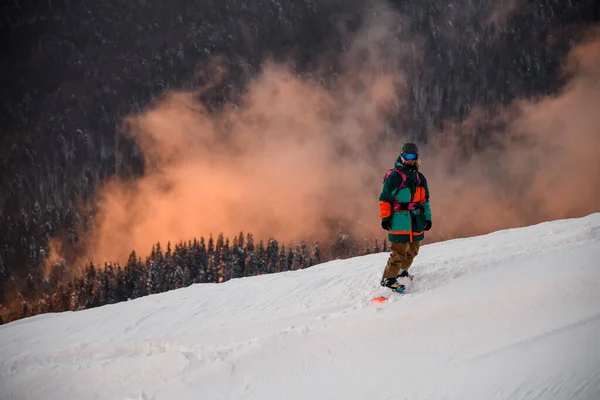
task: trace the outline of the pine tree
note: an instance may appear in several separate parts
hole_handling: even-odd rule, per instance
[[[149,294],[149,283],[150,279],[148,266],[147,263],[144,263],[141,258],[138,258],[135,264],[133,273],[134,277],[134,286],[132,296],[132,298],[137,298],[145,296]]]
[[[189,286],[191,282],[189,278],[189,270],[191,262],[190,263],[189,248],[185,244],[181,243],[175,246],[175,250],[173,255],[173,259],[176,266],[176,274],[181,274],[181,276],[178,275],[176,278],[177,287],[185,287]]]
[[[287,256],[286,249],[285,245],[282,245],[279,253],[278,262],[278,272],[281,272],[289,270],[288,265],[288,261]]]
[[[318,241],[316,241],[314,245],[314,264],[318,264],[322,263],[322,259],[320,247]]]
[[[257,271],[258,261],[257,263],[256,257],[253,237],[251,233],[248,233],[246,238],[245,261],[245,270],[243,276],[251,276],[256,275]]]
[[[300,244],[296,244],[296,248],[295,248],[293,261],[292,270],[297,270],[302,269],[304,261],[302,248]]]
[[[230,243],[229,238],[227,238],[223,247],[222,251],[221,260],[219,268],[219,282],[223,282],[231,279],[233,258],[232,252],[230,248]]]
[[[225,244],[225,241],[223,233],[220,233],[218,236],[215,247],[215,253],[217,258],[217,262],[219,262],[221,258]]]
[[[116,302],[121,302],[127,299],[125,295],[125,274],[123,270],[120,265],[117,265],[116,274],[116,278],[115,293],[114,297]]]
[[[206,282],[205,275],[208,268],[208,254],[206,246],[204,237],[201,237],[200,243],[199,258],[200,263],[199,270],[199,274],[196,282]]]
[[[173,257],[170,251],[168,257],[165,256],[165,260],[162,266],[163,273],[162,292],[171,290],[175,288],[175,272],[176,266]]]
[[[375,239],[375,244],[373,249],[373,253],[379,253],[380,251],[378,241],[379,240]]]
[[[232,250],[232,257],[231,278],[238,278],[243,277],[246,271],[246,253],[244,247],[244,235],[241,231],[237,239],[234,239],[234,246]]]
[[[75,279],[73,282],[73,290],[71,291],[71,295],[69,309],[75,311],[82,309],[83,285],[83,279]]]
[[[105,266],[103,277],[103,289],[104,295],[102,296],[104,300],[101,304],[112,304],[116,302],[116,279],[114,269],[111,263],[105,264]]]
[[[182,267],[178,264],[176,264],[175,267],[174,271],[173,288],[176,289],[183,287],[184,287],[184,271]]]
[[[189,250],[188,258],[189,260],[189,271],[188,269],[189,279],[188,277],[189,284],[197,283],[199,278],[201,266],[201,255],[200,244],[195,238]]]
[[[161,293],[163,290],[163,286],[164,281],[162,272],[162,267],[161,262],[155,259],[151,259],[153,260],[148,260],[146,265],[149,270],[149,287],[148,294],[152,294]]]
[[[168,240],[167,246],[167,250],[164,256],[166,261],[167,260],[170,259],[172,255],[171,244],[170,240],[169,242]]]
[[[51,295],[51,308],[53,312],[61,312],[69,310],[69,299],[68,286],[61,282],[60,281],[54,289],[53,293]]]
[[[214,241],[211,233],[209,238],[207,252],[208,261],[207,263],[204,282],[211,283],[217,282],[217,276],[218,262],[215,250]]]
[[[85,296],[83,304],[85,308],[91,308],[97,306],[98,302],[97,296],[97,292],[95,287],[97,274],[96,269],[93,263],[87,267],[84,283],[85,285],[84,297]]]
[[[136,281],[137,281],[139,275],[136,269],[137,265],[137,255],[134,249],[130,254],[126,265],[125,266],[124,278],[125,284],[125,289],[124,294],[127,299],[131,299],[139,297],[139,290],[135,292],[135,288],[138,286]]]
[[[312,261],[309,252],[308,248],[306,244],[307,243],[302,242],[300,246],[301,257],[300,264],[300,268],[303,269],[308,268],[312,265]]]
[[[295,256],[293,248],[290,245],[290,247],[287,258],[286,270],[292,270],[295,268],[293,268],[296,262],[295,260]]]
[[[278,258],[279,254],[278,242],[274,239],[271,238],[268,243],[267,251],[266,258],[267,256],[266,267],[266,273],[274,273],[279,271],[279,262]]]
[[[256,253],[256,274],[257,274],[261,275],[266,273],[266,267],[267,253],[264,244],[265,243],[261,240],[257,248]]]
[[[158,243],[152,248],[152,252],[150,258],[153,261],[157,261],[160,263],[164,262],[164,256],[161,247],[160,242],[156,242]]]

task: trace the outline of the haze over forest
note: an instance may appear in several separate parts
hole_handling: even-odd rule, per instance
[[[0,29],[3,43],[0,72],[0,303],[7,304],[22,298],[36,298],[55,265],[60,265],[67,280],[87,263],[126,262],[133,249],[141,256],[150,255],[153,245],[219,235],[235,237],[241,232],[251,232],[257,241],[275,238],[281,243],[320,242],[326,259],[335,257],[340,238],[352,244],[343,255],[363,253],[366,241],[382,240],[377,201],[384,171],[392,166],[404,140],[416,141],[421,148],[422,170],[430,183],[433,224],[427,242],[467,236],[554,219],[576,217],[600,210],[600,5],[594,0],[406,0],[402,1],[278,0],[120,1],[84,2],[60,0],[39,4],[10,0],[3,7]]]

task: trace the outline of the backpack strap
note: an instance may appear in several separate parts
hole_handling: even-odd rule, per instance
[[[407,179],[406,174],[405,174],[400,170],[396,168],[392,168],[387,171],[384,177],[383,181],[384,183],[391,174],[393,172],[397,172],[401,179],[401,182],[398,187],[398,191],[399,190],[403,188],[405,184]]]
[[[391,169],[387,170],[385,174],[383,179],[383,183],[384,183],[394,170],[395,169]]]
[[[395,171],[399,174],[401,178],[401,182],[398,187],[398,190],[402,189],[404,186],[406,182],[407,178],[405,173],[398,169],[395,169]]]

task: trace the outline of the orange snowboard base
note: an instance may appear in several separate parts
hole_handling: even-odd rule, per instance
[[[388,299],[389,298],[381,296],[383,297],[376,297],[371,300],[371,302],[376,304],[378,303],[382,303],[388,300]]]

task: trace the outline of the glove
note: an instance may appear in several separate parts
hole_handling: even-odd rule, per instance
[[[389,230],[391,226],[391,220],[386,218],[385,218],[381,220],[381,225],[383,229],[389,231]]]
[[[425,231],[429,231],[431,229],[432,225],[432,221],[428,220],[425,223],[424,231],[425,229]]]

